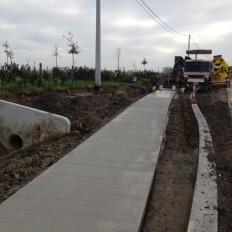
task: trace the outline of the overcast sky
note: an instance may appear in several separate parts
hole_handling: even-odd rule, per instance
[[[116,69],[117,65],[116,49],[121,48],[120,67],[132,71],[134,63],[137,69],[143,69],[141,62],[145,56],[148,63],[145,68],[161,72],[163,67],[172,67],[176,56],[185,56],[188,45],[188,35],[191,35],[190,49],[212,49],[213,54],[206,58],[222,54],[232,66],[232,7],[231,0],[196,0],[192,1],[178,0],[143,0],[159,18],[179,34],[167,31],[141,7],[142,2],[138,0],[101,0],[101,26],[102,58],[101,63],[102,69]],[[55,67],[55,58],[52,54],[52,50],[56,44],[60,55],[58,59],[58,67],[72,66],[72,57],[67,52],[67,42],[63,36],[67,36],[69,31],[74,35],[74,39],[78,41],[78,45],[82,51],[75,57],[76,66],[95,67],[95,38],[96,16],[96,0],[0,0],[0,38],[1,46],[6,40],[14,54],[14,61],[19,64],[25,64],[29,61],[29,65],[43,63],[43,67]],[[6,62],[6,56],[3,45],[0,49],[0,66]]]

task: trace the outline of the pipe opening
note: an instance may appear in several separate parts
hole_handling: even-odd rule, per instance
[[[10,146],[11,144],[12,149],[16,150],[22,148],[23,144],[23,142],[20,136],[16,135],[12,135],[9,140],[10,142]]]

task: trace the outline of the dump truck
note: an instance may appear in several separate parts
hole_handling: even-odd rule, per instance
[[[215,55],[213,59],[213,70],[211,82],[211,86],[213,87],[217,86],[221,86],[230,87],[229,71],[229,67],[228,62],[221,56],[223,55]]]

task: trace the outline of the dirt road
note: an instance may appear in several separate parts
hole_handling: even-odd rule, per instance
[[[55,93],[47,93],[31,95],[13,94],[0,94],[1,99],[4,99],[43,110],[63,115],[69,118],[72,124],[70,134],[57,141],[46,143],[13,157],[0,165],[0,201],[3,201],[46,169],[92,134],[98,129],[104,125],[116,115],[135,101],[144,96],[146,91],[144,89],[127,87],[103,88],[99,90],[89,89],[84,89]],[[163,144],[147,209],[143,225],[142,231],[145,232],[163,231],[178,232],[186,231],[190,211],[193,192],[196,177],[198,158],[198,126],[189,101],[188,92],[172,101],[170,108],[169,119]],[[198,94],[197,102],[209,125],[213,140],[215,155],[209,158],[215,162],[217,167],[218,185],[218,193],[219,227],[219,232],[230,232],[232,227],[232,133],[231,120],[228,107],[226,89],[216,89],[207,94]]]

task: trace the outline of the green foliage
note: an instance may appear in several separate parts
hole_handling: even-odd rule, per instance
[[[32,68],[28,65],[22,65],[21,67],[17,64],[13,63],[9,65],[7,64],[0,67],[0,91],[17,92],[25,92],[29,93],[32,92],[49,91],[67,89],[72,89],[80,87],[94,87],[95,83],[95,69],[84,66],[85,67],[61,68],[53,68],[52,72],[44,71],[40,72]],[[154,72],[150,71],[127,72],[123,71],[115,71],[103,70],[101,73],[102,82],[102,86],[110,86],[121,85],[131,83],[135,83],[136,78],[136,83],[141,84],[146,80],[149,80],[150,76],[154,74]]]

